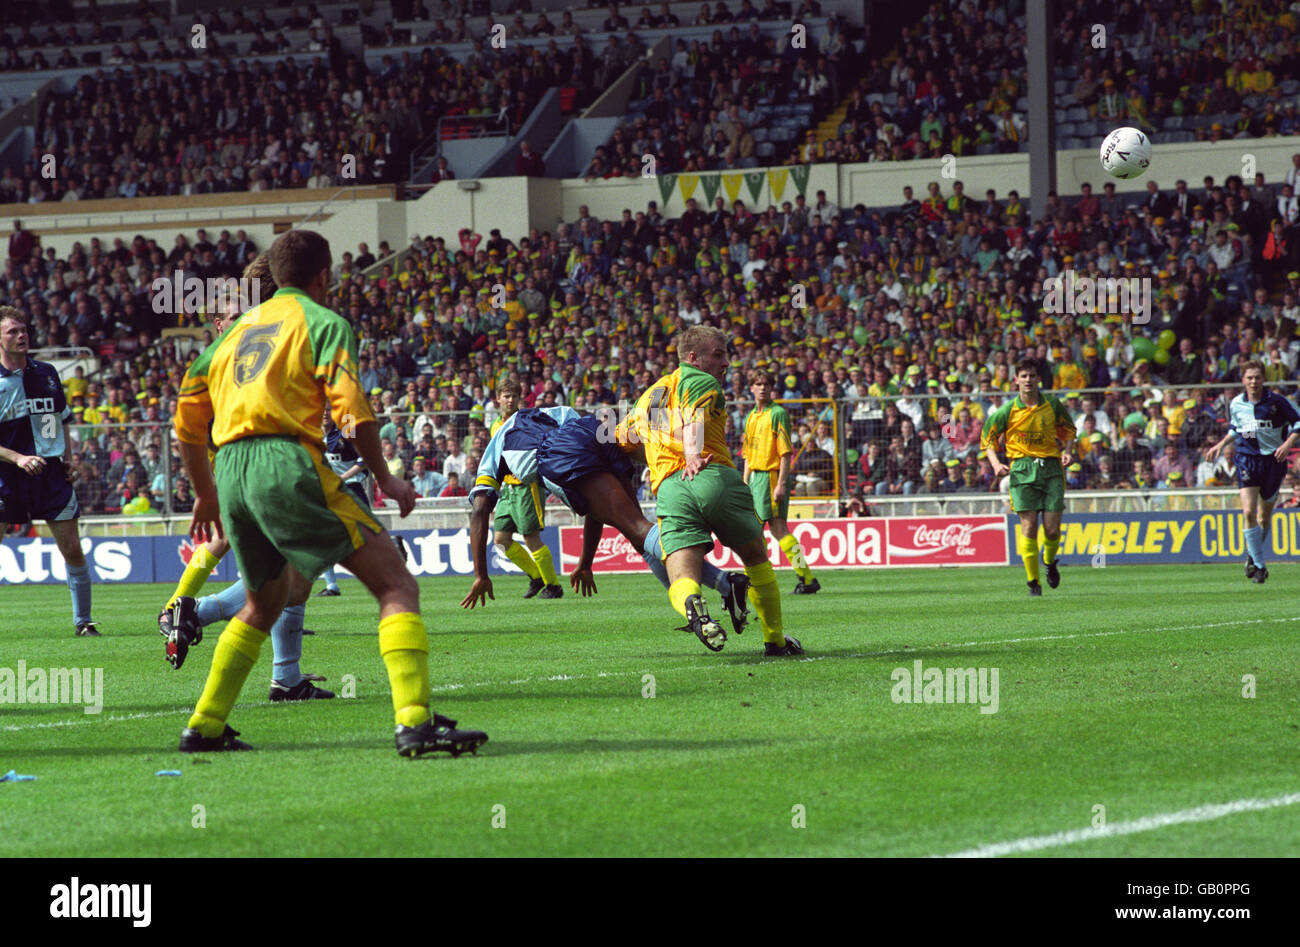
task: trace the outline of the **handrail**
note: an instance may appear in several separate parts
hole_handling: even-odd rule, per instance
[[[293,225],[292,229],[296,229],[320,216],[326,208],[346,192],[353,191],[353,200],[356,200],[356,193],[360,187],[357,184],[350,187],[340,188],[326,200],[318,206],[315,212],[302,218]]]

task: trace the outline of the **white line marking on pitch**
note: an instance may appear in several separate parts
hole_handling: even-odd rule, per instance
[[[1227,803],[1204,805],[1175,812],[1153,815],[1129,821],[1113,823],[1100,828],[1085,828],[1059,832],[1048,835],[1027,837],[1007,842],[989,844],[937,857],[958,858],[985,858],[1032,852],[1098,839],[1129,835],[1177,825],[1210,821],[1244,812],[1259,811],[1300,804],[1300,791],[1266,799],[1242,799]]]
[[[1153,628],[1023,637],[925,645],[902,649],[895,649],[839,655],[812,655],[801,658],[799,662],[869,658],[916,654],[923,651],[944,648],[954,649],[981,646],[1103,637],[1127,634],[1152,634],[1173,631],[1186,631],[1278,622],[1300,622],[1299,616],[1240,620],[1193,625],[1184,625]],[[533,678],[465,683],[449,683],[431,686],[431,693],[435,694],[472,688],[638,675],[648,672],[642,670],[628,671],[602,671],[595,674],[558,674]],[[189,707],[174,711],[151,712],[100,718],[92,715],[74,720],[2,726],[0,732],[72,726],[105,721],[112,722],[166,716],[185,712]],[[764,660],[686,665],[669,669],[673,671],[721,670],[770,664]],[[240,706],[271,706],[270,702],[263,701]]]

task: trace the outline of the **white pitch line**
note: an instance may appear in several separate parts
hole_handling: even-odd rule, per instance
[[[940,643],[907,648],[855,653],[844,655],[810,655],[800,659],[798,663],[907,655],[939,648],[955,649],[981,646],[1092,638],[1131,634],[1153,634],[1175,631],[1201,630],[1242,625],[1300,621],[1298,616],[1239,620],[1191,625],[1181,625],[1144,629],[1136,629],[982,640],[956,643]],[[519,685],[540,682],[568,681],[639,675],[650,671],[603,671],[592,674],[558,674],[532,678],[464,683],[445,683],[431,686],[431,693],[442,693],[473,688]],[[767,665],[771,662],[760,660],[685,665],[670,671],[712,671]],[[1,732],[72,726],[102,721],[94,715],[86,715],[85,719],[3,726]],[[176,711],[152,712],[101,718],[105,721],[119,721],[166,716],[185,712],[189,707]],[[263,701],[242,706],[271,706],[270,702]]]
[[[1210,821],[1244,812],[1259,811],[1290,806],[1300,803],[1300,791],[1264,799],[1242,799],[1226,803],[1204,805],[1179,811],[1148,816],[1134,820],[1114,823],[1098,828],[1085,828],[1059,832],[1048,835],[1026,837],[1012,841],[982,845],[974,848],[936,857],[959,858],[987,858],[1039,851],[1097,839],[1116,837],[1151,831],[1171,826]]]

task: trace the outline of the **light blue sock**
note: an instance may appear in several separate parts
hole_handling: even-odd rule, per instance
[[[325,581],[327,590],[338,591],[338,586],[334,568],[332,565],[321,575]]]
[[[731,594],[731,586],[726,573],[706,561],[703,563],[702,578],[702,584],[713,588],[721,594],[724,598]]]
[[[240,579],[217,594],[201,597],[196,604],[196,610],[199,622],[204,627],[217,621],[232,619],[244,606],[246,597],[244,581]]]
[[[66,566],[67,584],[72,597],[75,624],[91,621],[91,579],[90,568],[88,564],[84,564],[80,567]]]
[[[661,546],[659,526],[655,523],[647,535],[644,545],[642,557],[650,570],[666,589],[670,586],[666,567]]]
[[[1258,568],[1265,568],[1263,552],[1262,530],[1259,526],[1245,529],[1244,534],[1248,555]]]
[[[662,549],[659,525],[655,523],[647,535],[644,546],[643,558],[652,572],[667,589],[670,585]],[[731,588],[726,573],[706,561],[703,566],[702,584],[715,589],[725,597],[730,594]]]
[[[270,631],[270,635],[274,653],[273,680],[290,687],[298,684],[304,679],[299,667],[302,647],[302,632],[305,610],[305,605],[286,606]]]

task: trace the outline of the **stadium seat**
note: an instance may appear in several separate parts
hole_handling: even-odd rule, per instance
[[[751,133],[755,143],[762,143],[768,141],[769,129],[762,127],[757,127],[752,129]]]
[[[775,153],[775,146],[770,142],[766,141],[756,145],[756,155],[761,158],[771,158]]]

